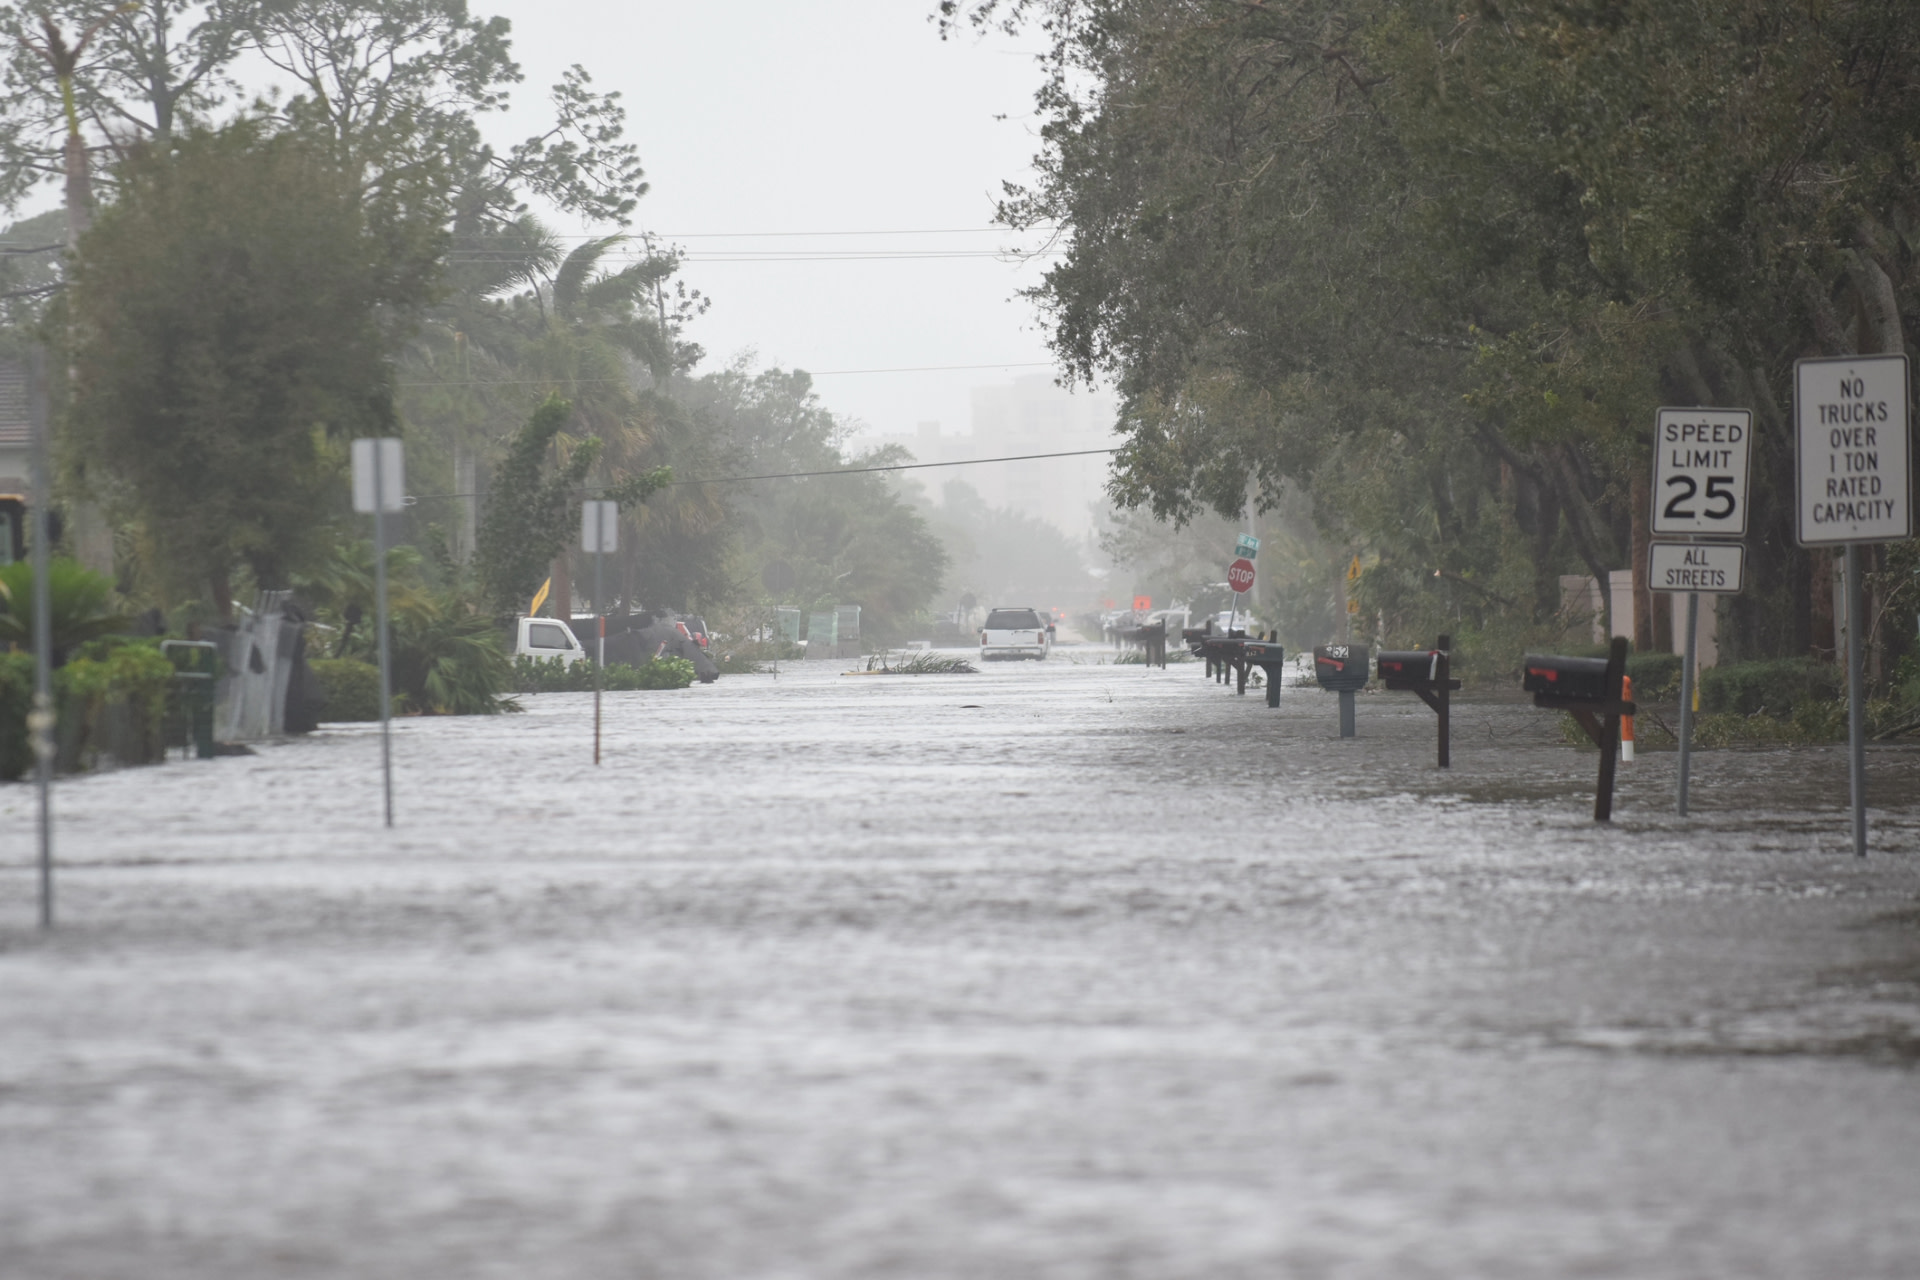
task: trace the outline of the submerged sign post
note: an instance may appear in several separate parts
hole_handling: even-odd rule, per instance
[[[388,596],[384,514],[405,509],[402,441],[396,438],[362,438],[353,440],[351,448],[354,511],[373,514],[382,762],[385,826],[393,826],[390,735],[391,666],[388,615]]]
[[[1654,490],[1650,529],[1655,536],[1685,536],[1691,541],[1656,543],[1650,548],[1649,587],[1654,592],[1685,594],[1687,603],[1682,672],[1677,811],[1683,817],[1688,813],[1694,685],[1696,680],[1699,594],[1737,594],[1743,581],[1744,545],[1703,539],[1738,539],[1746,534],[1753,417],[1748,409],[1670,406],[1657,411],[1654,466]]]
[[[1849,744],[1853,841],[1856,855],[1865,857],[1867,837],[1864,797],[1864,707],[1861,681],[1862,637],[1865,622],[1857,553],[1858,544],[1903,540],[1913,535],[1908,360],[1903,354],[1801,360],[1795,366],[1797,534],[1801,546],[1844,546],[1845,612],[1849,709]]]
[[[597,617],[597,641],[595,657],[594,764],[599,765],[601,757],[601,700],[604,666],[605,615],[602,595],[604,559],[617,550],[619,509],[616,501],[588,499],[582,504],[582,550],[595,556],[594,606]]]

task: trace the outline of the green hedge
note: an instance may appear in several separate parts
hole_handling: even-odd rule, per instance
[[[114,637],[87,643],[70,661],[52,673],[56,721],[56,769],[65,773],[94,767],[103,757],[125,765],[150,763],[164,758],[164,731],[169,696],[174,687],[174,666],[158,649],[158,641]],[[34,686],[34,665],[31,653],[0,653],[0,780],[17,780],[31,770],[33,761],[26,724]]]
[[[1625,672],[1633,682],[1635,698],[1644,700],[1659,697],[1677,697],[1681,675],[1682,659],[1680,655],[1656,652],[1630,654]]]
[[[323,722],[373,721],[379,719],[379,674],[377,665],[352,659],[312,659],[308,665],[323,694],[324,702],[318,718]]]
[[[578,660],[570,666],[557,659],[533,659],[523,655],[514,659],[515,692],[526,694],[557,692],[590,692],[594,687],[594,667],[590,660]],[[695,681],[697,671],[689,659],[662,656],[636,667],[617,663],[606,667],[603,688],[608,691],[626,691],[687,688]]]
[[[1750,717],[1763,711],[1777,717],[1786,717],[1811,704],[1833,702],[1844,695],[1844,672],[1836,665],[1805,659],[1784,659],[1729,664],[1705,669],[1699,674],[1701,709],[1707,712],[1728,712]]]

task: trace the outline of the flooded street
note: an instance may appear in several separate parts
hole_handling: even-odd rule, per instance
[[[6,787],[0,908],[0,1274],[24,1277],[700,1277],[1912,1277],[1920,1233],[1920,750],[1872,749],[1873,857],[1849,856],[1845,748],[1697,754],[1693,819],[1672,817],[1673,753],[1624,766],[1612,827],[1589,823],[1596,756],[1561,745],[1558,717],[1515,702],[1457,702],[1452,772],[1433,770],[1433,716],[1411,695],[1363,694],[1357,739],[1340,741],[1333,696],[1288,688],[1278,711],[1205,682],[1193,664],[1155,672],[1068,648],[1044,664],[992,664],[977,676],[851,677],[823,662],[679,692],[608,695],[605,764],[591,764],[591,696],[540,695],[517,717],[398,721],[394,746],[397,829],[381,829],[377,728],[352,726],[240,757],[116,773],[58,784],[60,929],[50,941],[33,931],[32,789]]]

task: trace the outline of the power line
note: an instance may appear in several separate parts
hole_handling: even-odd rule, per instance
[[[1052,361],[1005,363],[822,370],[793,369],[793,372],[806,372],[810,377],[859,375],[1052,367]],[[400,387],[476,387],[626,384],[628,379],[528,379],[473,381],[417,381],[396,383]]]
[[[780,479],[875,473],[1087,456],[1106,455],[1118,452],[1119,446],[1105,448],[937,462],[894,464],[877,466],[668,481],[669,487],[739,483]],[[478,497],[474,492],[409,496],[409,502]],[[588,487],[587,492],[601,492],[610,486]]]
[[[674,233],[654,232],[628,233],[628,240],[644,240],[650,237],[665,240],[758,238],[792,238],[933,235],[1005,233],[1016,230],[1002,225],[962,228],[893,229],[850,231],[791,231],[700,233]],[[608,237],[588,234],[567,234],[544,237],[555,240],[596,240]],[[476,234],[456,237],[462,239],[484,239],[483,235]],[[1054,228],[1037,226],[1024,229],[1047,231]]]
[[[982,249],[978,250],[923,250],[877,251],[843,250],[803,251],[781,250],[755,251],[739,250],[692,253],[681,256],[677,261],[691,265],[714,263],[896,261],[983,259],[1015,264],[1036,258],[1062,256],[1061,250]],[[496,254],[467,250],[454,250],[447,257],[448,263],[479,264],[520,261],[520,255],[505,253]],[[644,255],[615,253],[606,257],[633,262],[662,260]]]
[[[704,480],[678,480],[667,482],[672,486],[703,484],[719,484],[767,480],[910,470],[1111,454],[1118,451],[1118,446],[1096,449],[939,462],[896,464],[879,466],[716,478]]]

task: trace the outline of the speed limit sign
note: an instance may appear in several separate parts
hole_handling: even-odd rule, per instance
[[[1710,408],[1660,408],[1657,413],[1653,505],[1651,523],[1652,533],[1738,538],[1747,531],[1747,496],[1753,420],[1749,410]]]

